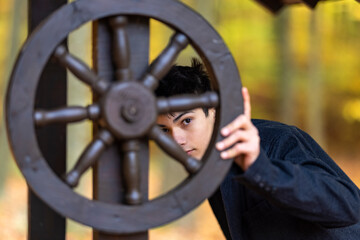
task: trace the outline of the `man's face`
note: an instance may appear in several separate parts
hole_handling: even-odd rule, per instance
[[[215,109],[209,109],[209,113],[207,117],[204,112],[202,108],[198,108],[189,111],[181,112],[176,112],[171,114],[165,115],[160,115],[157,120],[158,126],[162,128],[162,130],[171,136],[182,148],[187,154],[197,159],[201,159],[205,152],[209,143],[212,134],[215,118]]]

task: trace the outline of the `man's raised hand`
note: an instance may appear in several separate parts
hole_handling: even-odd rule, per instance
[[[251,111],[250,96],[247,88],[243,87],[242,91],[244,100],[244,114],[241,114],[230,123],[221,129],[221,133],[224,139],[216,144],[217,150],[222,151],[220,155],[222,159],[227,159],[234,158],[235,163],[236,163],[245,171],[253,164],[259,155],[260,151],[260,139],[257,128],[252,124],[251,119]]]

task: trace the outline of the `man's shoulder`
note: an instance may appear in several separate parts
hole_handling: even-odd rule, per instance
[[[252,119],[252,123],[259,129],[259,131],[281,131],[290,131],[290,132],[298,129],[297,127],[288,125],[280,122],[270,120],[258,119]]]
[[[280,122],[268,120],[258,119],[252,119],[253,124],[255,125],[259,132],[260,138],[265,141],[267,142],[271,142],[295,137],[296,138],[301,136],[302,137],[307,136],[307,134],[295,126],[285,124]]]

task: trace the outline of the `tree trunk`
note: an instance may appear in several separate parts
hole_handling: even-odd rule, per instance
[[[279,73],[279,90],[280,118],[279,120],[285,123],[290,124],[294,124],[295,120],[294,116],[294,112],[295,98],[294,99],[295,67],[294,56],[292,46],[292,42],[290,30],[291,16],[291,9],[287,8],[282,11],[277,18],[276,25],[275,27],[277,32],[278,38],[279,64],[280,68]]]
[[[325,142],[324,136],[323,117],[322,107],[323,105],[323,84],[321,68],[322,64],[321,64],[320,31],[318,20],[318,15],[317,11],[312,11],[311,13],[309,34],[310,38],[309,57],[308,62],[309,66],[308,71],[308,80],[307,103],[307,115],[307,130],[312,136],[320,145],[324,146]]]
[[[8,49],[6,61],[4,61],[5,65],[4,68],[5,76],[1,82],[0,80],[0,90],[1,102],[5,102],[5,98],[6,88],[12,67],[14,63],[19,47],[20,43],[20,39],[21,27],[26,27],[21,25],[21,19],[20,17],[25,10],[26,5],[26,1],[20,0],[14,0],[12,5],[12,10],[11,31],[10,36],[7,41],[7,45],[9,45],[9,48],[2,48],[4,50]],[[2,161],[0,171],[0,196],[2,195],[4,186],[9,168],[9,164],[12,158],[11,154],[9,150],[9,146],[7,141],[5,119],[3,105],[2,103],[0,106],[0,150]]]

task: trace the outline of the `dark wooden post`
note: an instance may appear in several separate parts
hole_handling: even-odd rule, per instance
[[[28,200],[28,240],[45,240],[49,239],[58,240],[64,240],[66,235],[65,227],[66,223],[65,218],[61,216],[52,210],[29,189]],[[49,62],[45,68],[41,77],[38,88],[35,103],[35,108],[42,108],[49,109],[65,105],[67,97],[66,90],[67,86],[66,79],[66,69],[55,63]],[[39,146],[45,158],[53,170],[58,175],[62,175],[66,169],[66,125],[51,125],[38,130],[37,133]],[[29,17],[28,26],[30,34],[40,22],[59,7],[67,3],[67,0],[28,0],[28,9]],[[36,55],[33,60],[36,61]]]
[[[124,180],[120,177],[122,170],[120,150],[119,146],[114,145],[103,153],[97,164],[94,168],[93,187],[94,198],[105,202],[120,203],[124,203],[124,189],[122,184]],[[141,75],[146,69],[148,65],[149,33],[149,18],[129,17],[126,30],[129,38],[130,62],[130,67],[135,79],[139,79]],[[112,61],[113,57],[112,52],[112,38],[108,23],[105,19],[94,23],[93,40],[94,48],[93,58],[94,66],[99,76],[110,81],[114,80],[114,66]],[[140,142],[140,149],[138,158],[140,162],[141,184],[142,202],[148,201],[148,171],[149,165],[148,160],[149,156],[147,139]],[[105,233],[93,230],[93,240],[144,240],[148,239],[148,232],[139,233],[130,235],[122,235]]]

